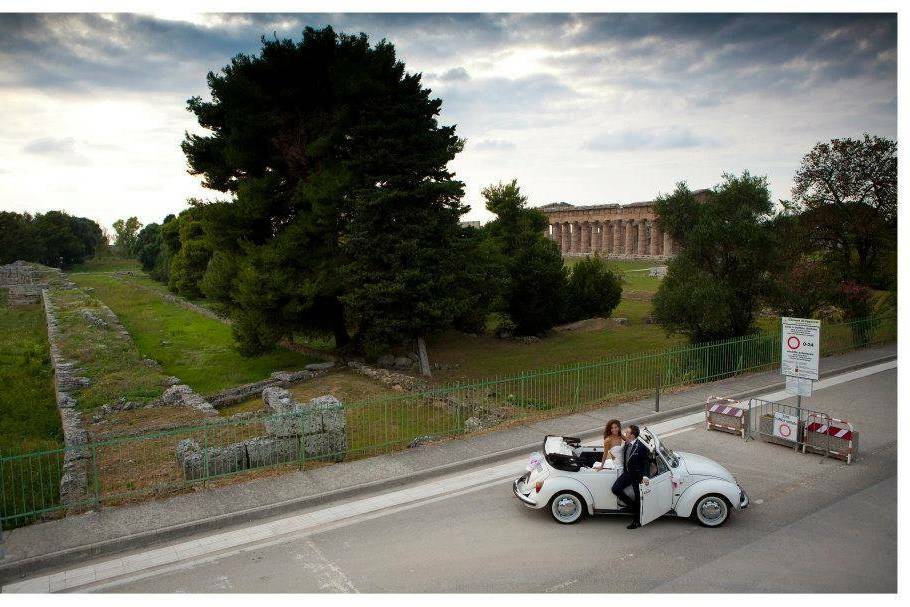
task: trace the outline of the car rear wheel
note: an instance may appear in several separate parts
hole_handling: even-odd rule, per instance
[[[712,494],[701,497],[696,503],[692,515],[699,524],[706,527],[718,527],[724,524],[729,517],[730,507],[725,498],[719,495]]]
[[[551,499],[550,506],[550,510],[553,517],[556,521],[562,524],[574,524],[584,516],[585,504],[581,497],[572,492],[559,492]]]

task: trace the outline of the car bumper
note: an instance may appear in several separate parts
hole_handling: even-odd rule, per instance
[[[740,492],[740,498],[738,508],[740,511],[748,507],[750,502],[748,496],[744,490],[739,486]]]
[[[527,506],[535,508],[537,507],[537,502],[531,497],[531,491],[526,487],[525,482],[527,480],[528,474],[524,474],[513,482],[513,492],[518,499]]]

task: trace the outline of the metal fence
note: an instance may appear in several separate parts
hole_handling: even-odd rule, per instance
[[[430,439],[455,435],[472,430],[465,422],[473,415],[506,421],[588,409],[626,397],[653,393],[658,386],[665,390],[776,368],[780,362],[780,336],[777,332],[535,371],[517,375],[448,386],[344,405],[347,435],[344,450],[307,458],[305,446],[261,453],[254,458],[249,449],[232,457],[233,447],[266,434],[265,425],[275,419],[264,414],[250,418],[213,420],[205,424],[95,442],[82,447],[87,461],[84,499],[64,505],[60,501],[60,485],[65,449],[0,456],[0,519],[6,529],[73,509],[122,503],[149,494],[164,495],[201,483],[217,484],[227,478],[264,476],[289,468],[310,468],[402,448],[423,437]],[[822,356],[896,340],[897,323],[894,315],[822,326]],[[178,444],[189,438],[200,446],[201,460],[191,472],[177,455]],[[301,428],[307,422],[299,412]]]

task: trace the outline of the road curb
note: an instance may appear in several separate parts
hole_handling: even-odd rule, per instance
[[[155,545],[190,535],[253,522],[309,507],[361,496],[376,491],[449,474],[510,458],[530,451],[539,446],[539,442],[534,442],[386,479],[371,481],[343,489],[335,490],[199,520],[141,533],[134,534],[67,549],[0,565],[0,583],[4,584],[47,569],[102,556]],[[648,424],[686,415],[702,410],[705,404],[698,403],[621,420],[625,424]],[[896,360],[898,355],[890,355],[859,363],[850,364],[820,373],[820,379]],[[729,398],[742,399],[783,388],[783,381],[770,384],[739,393],[725,394]],[[602,425],[572,434],[584,440],[601,434]]]

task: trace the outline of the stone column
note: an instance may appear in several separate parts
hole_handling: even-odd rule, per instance
[[[564,222],[559,224],[560,225],[561,241],[561,246],[560,248],[563,255],[569,253],[571,248],[571,236],[569,226],[569,224]]]
[[[611,241],[611,254],[617,255],[621,253],[622,237],[622,229],[620,220],[612,220],[611,223],[612,234]]]
[[[592,230],[592,253],[602,254],[603,236],[603,226],[601,222],[594,222]]]
[[[625,255],[630,257],[634,254],[635,248],[634,249],[635,241],[635,219],[624,220],[625,234],[625,242],[624,251]]]
[[[655,222],[651,221],[650,255],[653,257],[660,256],[663,235],[661,231],[657,226]]]
[[[582,225],[582,229],[581,234],[582,238],[581,245],[581,254],[588,254],[591,252],[592,234],[592,225],[588,222],[584,222]]]
[[[646,256],[649,254],[650,232],[651,225],[649,220],[643,219],[639,223],[638,252],[639,255]]]
[[[561,224],[555,223],[550,225],[552,230],[551,237],[561,252],[561,247],[562,243],[561,238]]]
[[[602,225],[602,252],[605,257],[612,253],[613,237],[613,226],[611,221],[605,221]]]
[[[663,248],[662,252],[663,256],[668,257],[672,255],[672,247],[673,243],[669,233],[665,232],[663,236]]]
[[[578,222],[572,222],[572,243],[571,252],[575,254],[579,253],[581,249],[581,224]]]

